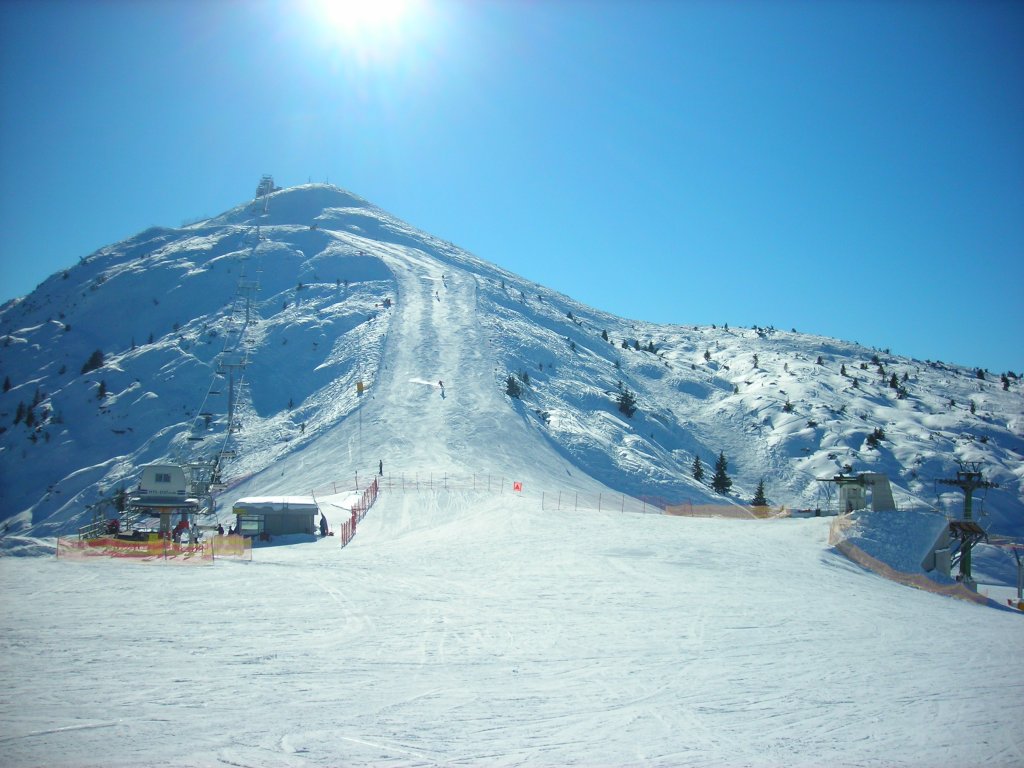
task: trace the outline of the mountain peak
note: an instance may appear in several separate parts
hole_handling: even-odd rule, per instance
[[[762,479],[771,504],[793,507],[823,506],[821,478],[852,468],[888,473],[900,505],[956,513],[960,498],[936,492],[933,480],[955,472],[958,460],[980,461],[999,486],[982,506],[992,529],[1019,533],[1024,515],[1024,400],[1017,377],[980,378],[974,370],[907,359],[840,341],[765,328],[666,326],[618,318],[537,285],[411,227],[350,192],[322,183],[272,191],[219,216],[181,228],[154,228],[100,251],[0,311],[0,366],[10,385],[0,396],[0,489],[6,510],[35,532],[67,532],[82,523],[95,499],[136,481],[137,467],[156,460],[206,460],[231,448],[225,478],[241,483],[238,492],[299,493],[384,467],[417,479],[455,474],[524,480],[557,493],[581,488],[680,503],[747,503]],[[724,452],[733,490],[722,496],[692,476],[695,460],[709,467]],[[99,350],[103,364],[86,365]]]
[[[359,196],[333,185],[321,183],[311,183],[303,185],[277,189],[268,194],[257,196],[251,201],[238,206],[219,216],[200,223],[203,226],[227,224],[246,224],[311,226],[319,222],[333,220],[338,212],[374,209],[372,205]]]

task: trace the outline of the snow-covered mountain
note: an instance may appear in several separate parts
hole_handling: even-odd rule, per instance
[[[151,230],[92,255],[1,310],[0,490],[8,525],[0,549],[0,674],[8,693],[0,704],[0,764],[15,766],[402,765],[899,766],[1021,764],[1024,678],[1016,661],[1021,616],[1004,605],[1017,574],[1010,553],[990,545],[975,548],[974,572],[988,607],[903,586],[865,571],[829,546],[831,521],[822,519],[728,520],[649,514],[649,501],[747,502],[761,478],[774,504],[815,505],[823,478],[845,467],[888,472],[904,509],[936,501],[934,478],[952,475],[958,459],[979,461],[1000,487],[985,499],[983,524],[1009,534],[1021,532],[1021,393],[1017,379],[911,360],[837,341],[767,329],[665,327],[615,318],[540,287],[410,228],[355,196],[325,185],[288,189],[179,230]],[[317,492],[322,515],[336,528],[351,516],[352,487],[383,467],[385,488],[347,547],[336,537],[282,536],[257,548],[250,562],[219,558],[209,567],[15,556],[54,551],[51,537],[87,522],[90,502],[136,480],[139,465],[158,459],[198,460],[232,452],[218,514],[225,524],[240,495]],[[885,512],[842,517],[848,540],[903,572],[918,571],[944,521],[934,514]],[[734,494],[722,497],[691,476],[695,456],[710,468],[720,451],[727,455]],[[229,431],[228,397],[237,401]]]
[[[987,479],[998,483],[981,504],[982,522],[991,532],[1024,534],[1024,395],[1017,375],[916,360],[842,341],[772,328],[666,326],[615,317],[522,278],[405,224],[350,192],[317,184],[280,190],[210,219],[179,228],[154,228],[96,252],[0,309],[0,501],[11,528],[42,536],[70,532],[88,520],[87,505],[136,480],[139,465],[164,458],[194,460],[233,450],[223,478],[240,489],[296,493],[378,470],[407,477],[460,475],[513,477],[526,471],[534,488],[604,490],[664,503],[749,503],[760,480],[771,504],[800,507],[824,506],[822,479],[851,468],[889,474],[899,506],[959,509],[962,497],[934,481],[955,475],[960,460],[980,462]],[[714,461],[724,452],[734,485],[724,497],[708,487]],[[685,319],[685,278],[679,279],[680,319]],[[228,431],[228,399],[236,400],[234,430]],[[702,483],[691,472],[698,456],[707,473]],[[846,311],[883,311],[851,305]],[[619,406],[635,403],[631,417]]]

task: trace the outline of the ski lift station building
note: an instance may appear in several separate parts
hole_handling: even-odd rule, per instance
[[[282,496],[280,497],[249,497],[240,499],[234,503],[232,510],[237,520],[236,531],[246,536],[300,534],[315,534],[314,519],[319,509],[314,497],[298,496]]]
[[[189,497],[189,483],[183,468],[179,465],[171,464],[149,464],[141,467],[141,476],[138,488],[130,497],[130,503],[135,506],[152,510],[162,513],[184,508],[191,509],[197,505],[196,499]]]

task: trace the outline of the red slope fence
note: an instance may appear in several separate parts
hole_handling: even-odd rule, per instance
[[[351,518],[339,527],[339,532],[341,547],[345,547],[355,536],[358,522],[361,522],[376,500],[380,490],[379,480],[375,478],[371,484],[365,489],[360,499],[350,508]]]

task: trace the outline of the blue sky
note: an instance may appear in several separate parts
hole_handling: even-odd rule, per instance
[[[26,294],[49,275],[95,250],[147,228],[219,213],[251,196],[261,173],[271,173],[282,186],[326,180],[357,193],[412,224],[541,284],[624,317],[676,324],[770,325],[848,339],[913,357],[1024,372],[1024,4],[1016,2],[417,2],[411,0],[387,18],[363,18],[358,7],[341,14],[318,2],[8,2],[0,6],[0,299]]]

